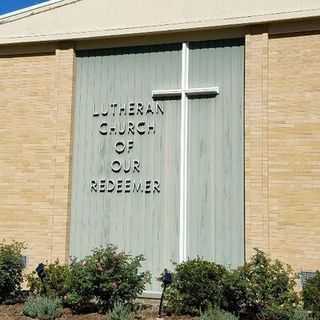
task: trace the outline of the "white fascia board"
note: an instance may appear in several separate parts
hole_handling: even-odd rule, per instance
[[[121,27],[99,30],[87,30],[71,32],[64,32],[52,34],[37,34],[14,35],[10,36],[0,37],[0,45],[9,44],[60,41],[74,40],[103,39],[114,37],[123,36],[145,35],[153,33],[158,33],[201,30],[208,29],[216,29],[245,26],[272,22],[277,22],[320,17],[320,9],[313,9],[311,10],[303,10],[271,14],[236,17],[217,19],[171,23],[155,25],[145,25],[130,27]],[[4,19],[0,19],[0,24],[6,20]],[[51,0],[57,2],[66,0]]]

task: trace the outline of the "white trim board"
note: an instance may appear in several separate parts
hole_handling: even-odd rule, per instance
[[[320,17],[320,7],[315,9],[297,10],[253,15],[216,18],[175,22],[161,23],[153,25],[142,25],[117,27],[115,26],[97,29],[96,28],[88,29],[71,30],[63,29],[55,31],[43,33],[40,26],[37,33],[20,33],[10,32],[0,37],[0,44],[28,43],[44,41],[78,40],[99,39],[103,39],[118,36],[133,36],[176,31],[193,31],[203,29],[216,29],[240,27],[263,23],[277,22]],[[15,16],[20,19],[32,16],[32,11],[33,10],[40,8],[30,7],[23,12],[16,11],[8,15],[0,16],[0,23],[10,23],[10,18]],[[64,0],[52,0],[47,2],[45,6],[61,2],[66,1],[66,4],[73,3],[81,0],[68,1]],[[31,12],[25,16],[22,15],[30,11]],[[42,13],[40,11],[35,13]]]

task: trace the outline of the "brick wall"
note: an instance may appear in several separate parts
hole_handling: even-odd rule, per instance
[[[266,33],[260,32],[247,36],[246,59],[246,140],[245,144],[246,156],[246,233],[247,256],[251,255],[253,247],[259,247],[293,266],[298,271],[320,269],[320,103],[320,34],[300,34],[271,37]]]
[[[246,253],[249,258],[255,246],[293,265],[297,271],[320,269],[320,156],[320,34],[307,34],[270,37],[265,27],[253,28],[246,38],[245,135],[245,189],[246,225]],[[0,57],[0,238],[26,241],[28,246],[29,266],[34,267],[39,261],[59,259],[66,260],[68,252],[68,234],[70,205],[72,114],[72,100],[74,53],[72,49],[60,48],[49,54],[24,55]]]
[[[245,238],[246,256],[249,257],[252,253],[254,248],[259,248],[265,251],[269,250],[268,198],[268,135],[267,131],[268,125],[268,92],[267,88],[268,84],[268,34],[263,30],[257,30],[257,33],[250,34],[246,38],[245,48],[246,52],[245,57],[245,217],[246,221],[245,226]]]
[[[0,57],[0,169],[0,239],[25,241],[28,247],[26,253],[30,258],[28,267],[32,268],[41,261],[57,259],[65,260],[66,256],[68,208],[69,203],[71,118],[73,71],[73,49],[58,49],[51,54],[43,54]]]

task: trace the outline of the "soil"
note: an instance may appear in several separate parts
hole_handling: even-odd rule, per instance
[[[23,308],[23,304],[17,304],[15,305],[0,305],[0,320],[30,320],[31,318],[24,316],[22,312]],[[100,315],[96,313],[89,314],[77,315],[72,314],[71,310],[67,309],[64,309],[64,312],[60,320],[70,320],[68,319],[77,320],[105,320],[105,316],[104,315]]]
[[[0,320],[30,320],[31,318],[24,316],[22,312],[23,308],[23,304],[16,304],[14,305],[0,305]],[[58,320],[106,320],[106,316],[97,313],[79,314],[73,314],[70,309],[64,309],[64,313]],[[149,308],[145,308],[136,318],[136,320],[153,320],[159,318],[155,307],[150,306]],[[184,317],[172,316],[170,317],[166,316],[162,319],[167,320],[192,320],[192,317]]]

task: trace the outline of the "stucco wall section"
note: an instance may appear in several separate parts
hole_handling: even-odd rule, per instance
[[[0,239],[25,241],[28,247],[26,253],[29,258],[28,265],[31,269],[39,262],[58,258],[63,261],[66,257],[69,182],[72,92],[73,50],[57,50],[55,54],[28,55],[0,57],[0,107],[0,230]]]

